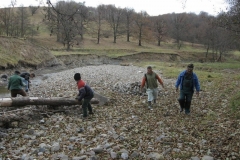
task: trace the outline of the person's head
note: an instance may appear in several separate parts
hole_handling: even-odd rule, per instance
[[[152,73],[152,68],[153,67],[149,66],[147,68],[147,73],[150,74]]]
[[[20,72],[19,71],[15,71],[14,74],[20,75]]]
[[[81,80],[81,76],[80,73],[75,73],[74,78],[75,81],[77,81]]]
[[[192,73],[193,71],[194,65],[193,64],[189,64],[187,67],[187,73]]]
[[[35,76],[34,72],[33,74],[32,72],[30,75],[30,78],[34,78]]]

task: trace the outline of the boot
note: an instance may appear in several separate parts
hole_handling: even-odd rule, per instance
[[[148,108],[149,110],[153,110],[152,107],[151,101],[148,101]]]
[[[180,105],[180,112],[184,112],[183,111],[185,107],[185,100],[178,100]]]
[[[90,101],[88,104],[88,108],[89,114],[93,114],[92,115],[94,114],[92,108],[91,103],[90,105]]]
[[[185,114],[190,114],[190,111],[191,101],[187,101],[185,105]]]

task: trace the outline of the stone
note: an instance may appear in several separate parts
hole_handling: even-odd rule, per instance
[[[70,136],[69,141],[73,142],[76,141],[77,137],[71,137]]]
[[[69,145],[68,148],[69,150],[73,150],[74,149],[73,145]]]
[[[202,160],[214,160],[214,158],[210,156],[208,156],[206,155],[202,157]]]
[[[200,158],[198,157],[191,157],[191,160],[200,160]]]
[[[156,142],[158,142],[162,140],[162,139],[166,137],[164,135],[160,135],[160,136],[156,138]]]
[[[181,151],[181,150],[177,148],[173,148],[173,152],[177,152],[177,153]]]
[[[99,159],[95,156],[93,156],[88,159],[90,160],[97,160]]]
[[[132,158],[137,158],[139,155],[139,153],[135,151],[129,156]]]
[[[43,119],[39,121],[40,124],[44,124],[45,122],[45,120]]]
[[[104,146],[105,149],[108,149],[112,147],[113,145],[113,143],[108,144],[110,143],[106,143]]]
[[[44,143],[42,143],[38,146],[41,148],[46,148],[48,146]]]
[[[42,156],[43,154],[43,152],[39,152],[38,155],[38,156]]]
[[[110,155],[112,159],[113,159],[117,158],[117,153],[115,152],[110,152]]]
[[[122,153],[121,156],[121,158],[125,160],[128,159],[128,153]]]
[[[99,147],[91,149],[97,154],[99,154],[99,153],[103,152],[103,148],[102,147]]]
[[[84,131],[84,129],[82,128],[80,128],[76,131],[79,133],[85,132]]]
[[[30,135],[32,135],[36,132],[32,129],[30,129],[30,131],[29,129],[27,133]]]
[[[114,146],[113,149],[115,151],[120,150],[120,147],[118,146]]]
[[[61,150],[60,149],[60,144],[58,142],[54,142],[51,148],[51,151],[54,152]]]
[[[38,131],[40,132],[35,132],[34,135],[38,137],[44,136],[44,131]]]
[[[58,158],[62,160],[68,160],[68,156],[64,154],[60,154],[59,156],[58,154]]]
[[[39,148],[39,151],[37,152],[43,152],[43,153],[47,150],[44,148]]]
[[[78,157],[73,157],[72,160],[83,160],[87,159],[87,156],[85,154],[84,156]]]
[[[164,156],[161,154],[155,152],[151,152],[153,153],[150,153],[148,157],[151,159],[160,160],[164,160]]]
[[[163,152],[163,154],[164,156],[168,154],[171,150],[171,148],[169,148]]]

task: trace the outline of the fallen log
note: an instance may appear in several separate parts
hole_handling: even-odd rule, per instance
[[[17,97],[15,98],[0,98],[0,107],[4,107],[17,106],[15,107],[30,105],[44,105],[57,106],[66,105],[64,106],[75,105],[80,105],[83,103],[81,102],[80,102],[75,99],[70,98],[56,97],[42,98],[44,97]],[[91,101],[92,104],[98,104],[99,102],[98,100],[93,98]]]

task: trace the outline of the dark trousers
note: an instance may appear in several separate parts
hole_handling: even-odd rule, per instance
[[[90,99],[84,99],[83,102],[82,106],[83,112],[83,117],[87,117],[88,115],[87,111],[88,109],[89,113],[93,113],[91,103],[90,102],[92,98]]]
[[[193,92],[189,92],[188,90],[188,92],[181,90],[180,91],[180,96],[178,100],[181,108],[182,110],[185,109],[185,112],[186,114],[190,113],[191,99],[192,101]]]
[[[27,96],[24,90],[20,89],[12,89],[11,92],[11,97],[17,97],[17,94],[19,94],[25,97],[26,96]]]

